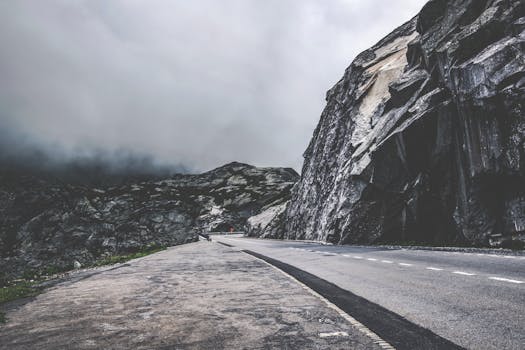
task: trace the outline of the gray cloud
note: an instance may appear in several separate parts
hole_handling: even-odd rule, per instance
[[[323,107],[325,91],[337,81],[353,57],[396,27],[416,14],[425,0],[390,1],[386,0],[205,0],[188,1],[150,0],[62,0],[32,1],[0,1],[0,127],[4,145],[13,153],[35,147],[57,159],[65,160],[100,154],[134,153],[151,157],[160,164],[182,164],[196,170],[205,170],[233,160],[264,166],[291,166],[300,170],[304,151]]]

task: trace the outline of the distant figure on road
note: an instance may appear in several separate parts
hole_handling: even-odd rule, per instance
[[[234,232],[234,228],[232,227],[231,226],[229,232],[232,233]]]

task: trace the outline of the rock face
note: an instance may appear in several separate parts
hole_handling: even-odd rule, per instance
[[[301,178],[286,209],[278,211],[262,234],[271,237],[325,240],[338,243],[415,242],[423,243],[488,245],[513,240],[525,240],[525,2],[514,0],[432,0],[425,5],[419,15],[390,34],[373,47],[359,55],[345,72],[344,76],[327,94],[327,105],[304,156],[305,160]]]
[[[281,168],[259,168],[239,163],[232,163],[206,173],[198,175],[176,175],[172,178],[96,188],[88,186],[65,184],[58,181],[28,175],[10,174],[4,170],[0,175],[0,253],[2,272],[17,276],[25,271],[52,267],[61,268],[74,267],[75,262],[82,265],[88,264],[104,255],[134,252],[149,245],[173,245],[196,241],[198,232],[243,230],[248,218],[259,213],[266,206],[288,197],[293,184],[297,181],[298,175],[294,170]]]

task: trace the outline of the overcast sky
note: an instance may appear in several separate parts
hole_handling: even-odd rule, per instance
[[[200,0],[0,0],[0,137],[13,153],[25,147],[36,147],[62,159],[101,153],[112,154],[123,151],[151,156],[162,164],[183,164],[194,171],[206,170],[234,160],[262,166],[290,166],[300,171],[302,157],[325,103],[325,92],[337,81],[356,54],[370,46],[418,12],[426,0]]]

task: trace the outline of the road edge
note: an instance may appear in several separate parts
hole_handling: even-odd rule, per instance
[[[276,270],[299,285],[309,293],[320,300],[330,308],[335,311],[359,331],[372,339],[375,344],[386,350],[397,350],[394,347],[353,317],[308,286],[291,275],[267,261],[253,254],[255,252],[244,250],[240,251],[249,255]],[[221,242],[217,242],[230,247],[234,247]]]
[[[359,325],[358,329],[362,331],[373,339],[379,341],[377,344],[385,349],[403,349],[424,348],[428,350],[433,349],[464,349],[464,348],[436,334],[377,304],[371,302],[362,297],[356,295],[349,291],[343,289],[334,284],[298,268],[283,262],[249,250],[239,250],[271,266],[301,285],[312,294],[318,297],[329,306],[354,325]],[[354,299],[349,301],[355,305],[357,309],[361,308],[361,310],[354,310],[362,319],[364,314],[366,319],[380,316],[383,324],[387,318],[393,324],[388,324],[390,330],[385,331],[384,326],[375,326],[380,331],[374,331],[336,304],[346,304],[344,297]],[[322,288],[311,286],[297,278],[292,274],[297,274],[305,279],[309,279],[316,284],[322,283]],[[336,293],[344,293],[343,298],[339,295]],[[324,291],[313,289],[315,288],[324,289]],[[407,337],[403,338],[403,332]],[[330,289],[328,293],[326,286]],[[382,336],[377,333],[384,333]],[[324,296],[322,293],[329,295]]]

